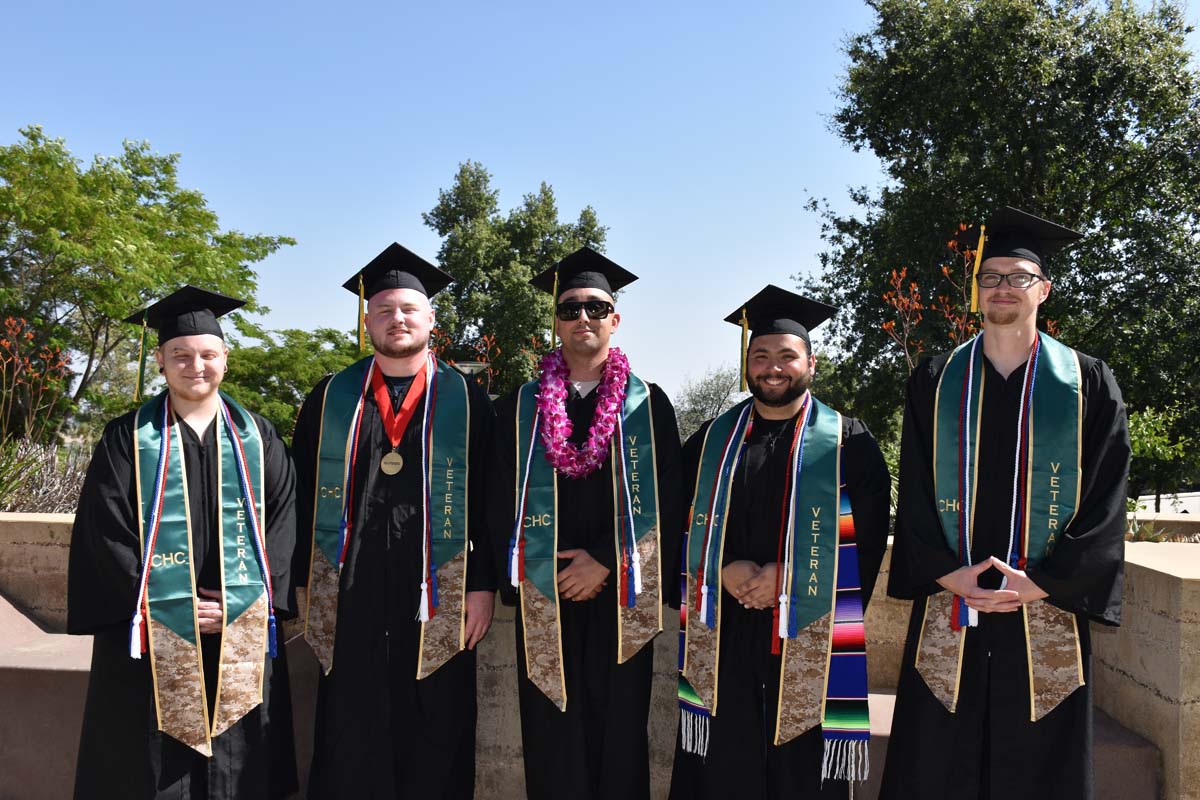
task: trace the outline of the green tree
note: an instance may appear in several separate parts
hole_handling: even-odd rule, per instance
[[[1196,439],[1187,436],[1179,437],[1174,433],[1180,410],[1173,408],[1163,409],[1147,408],[1130,414],[1129,422],[1132,456],[1130,495],[1137,498],[1146,488],[1155,494],[1154,512],[1161,511],[1161,496],[1185,480],[1187,475],[1193,474],[1197,467]]]
[[[805,282],[808,289],[844,309],[834,326],[833,366],[855,390],[843,411],[864,417],[883,438],[895,427],[907,365],[902,349],[884,324],[896,320],[896,307],[884,300],[893,271],[906,270],[925,309],[939,308],[939,297],[961,313],[962,255],[946,246],[959,224],[977,222],[1002,204],[1011,204],[1084,231],[1087,240],[1052,260],[1053,291],[1043,310],[1067,343],[1109,362],[1131,409],[1179,407],[1171,436],[1200,427],[1194,388],[1200,380],[1200,350],[1195,345],[1200,316],[1200,125],[1200,80],[1189,64],[1184,17],[1176,2],[1158,2],[1145,11],[1127,0],[1099,4],[1070,0],[868,0],[876,15],[872,29],[847,39],[848,62],[832,127],[855,150],[868,149],[881,160],[889,180],[881,188],[851,190],[855,211],[840,214],[820,200],[811,207],[823,215],[826,248],[821,275]],[[961,332],[947,315],[925,313],[911,336],[928,353],[947,349]]]
[[[324,375],[339,371],[358,359],[357,334],[329,328],[319,328],[313,331],[289,329],[262,335],[257,344],[251,345],[244,341],[233,347],[228,360],[229,369],[222,386],[235,400],[271,421],[284,438],[290,440],[293,433],[296,417],[306,396]]]
[[[680,437],[685,441],[706,421],[729,409],[746,395],[740,391],[740,376],[738,367],[726,365],[710,369],[697,379],[687,379],[675,399],[675,408]]]
[[[0,316],[24,319],[38,336],[31,346],[57,348],[71,354],[72,394],[57,422],[81,408],[108,412],[115,399],[107,394],[109,386],[122,383],[121,376],[108,373],[128,371],[128,343],[137,332],[120,320],[134,310],[187,282],[251,300],[246,311],[264,311],[254,301],[256,275],[250,266],[293,240],[283,236],[249,235],[220,229],[217,216],[199,191],[181,186],[178,179],[179,154],[155,154],[146,142],[125,141],[119,156],[97,156],[86,166],[69,152],[63,139],[48,138],[39,126],[22,128],[20,141],[0,148]]]
[[[533,377],[538,357],[546,350],[552,307],[550,296],[528,285],[528,280],[582,245],[603,251],[606,232],[590,206],[583,209],[575,222],[561,222],[552,188],[543,182],[537,191],[524,196],[521,204],[504,215],[499,211],[499,191],[491,187],[491,174],[478,162],[461,163],[451,188],[440,191],[437,204],[423,216],[425,224],[444,238],[438,256],[439,266],[455,278],[455,283],[435,298],[441,355],[454,360],[475,360],[486,351],[493,365],[491,392],[504,393]],[[491,337],[487,343],[482,342],[485,334]]]

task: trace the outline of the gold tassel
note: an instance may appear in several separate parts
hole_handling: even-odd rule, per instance
[[[365,310],[365,300],[363,278],[361,274],[358,277],[358,293],[359,297],[358,316],[358,346],[360,355],[365,352],[365,326],[364,322]]]
[[[971,303],[970,310],[973,314],[979,311],[978,300],[978,283],[977,278],[982,261],[982,257],[986,240],[986,225],[980,224],[980,233],[971,280]]]
[[[550,330],[551,334],[551,350],[555,349],[557,345],[556,336],[556,309],[558,296],[559,278],[558,268],[556,265],[555,269],[552,296],[552,310]]]
[[[740,320],[741,332],[740,384],[740,391],[745,393],[748,389],[748,369],[747,356],[749,329],[747,316],[745,307],[743,307]]]
[[[137,403],[141,401],[144,393],[144,374],[146,358],[147,354],[146,343],[148,328],[148,314],[144,314],[140,339],[137,380],[135,385],[134,402]]]

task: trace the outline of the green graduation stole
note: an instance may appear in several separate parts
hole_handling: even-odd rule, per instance
[[[149,651],[159,730],[211,758],[211,741],[261,703],[265,655],[274,655],[274,621],[269,568],[264,548],[265,517],[262,437],[251,415],[223,392],[218,426],[217,496],[224,620],[214,714],[209,719],[197,612],[195,577],[191,565],[194,551],[182,437],[166,391],[138,408],[134,431],[135,473],[143,564],[131,634],[131,657]]]
[[[514,530],[509,549],[509,574],[512,585],[519,588],[528,678],[561,710],[566,711],[567,697],[563,660],[557,575],[558,525],[557,472],[546,458],[536,406],[538,383],[535,379],[519,388],[516,412],[516,470]],[[662,630],[660,545],[655,445],[650,393],[646,382],[629,372],[624,403],[610,445],[613,481],[614,539],[617,569],[618,663],[625,663]]]
[[[772,652],[782,654],[774,743],[780,746],[821,724],[825,746],[821,775],[829,779],[866,780],[868,767],[866,752],[869,735],[865,636],[855,535],[849,497],[841,484],[842,416],[809,395],[797,421],[789,468],[786,519],[781,520],[781,594],[774,615]],[[754,420],[752,397],[714,419],[705,435],[685,540],[682,586],[679,696],[683,750],[703,756],[707,754],[709,718],[717,715],[723,551],[733,483]]]
[[[1076,352],[1043,333],[1038,333],[1025,368],[1017,442],[1007,563],[1021,571],[1047,557],[1077,511],[1081,482],[1083,397],[1081,370]],[[976,491],[981,478],[978,454],[985,383],[980,335],[956,348],[939,377],[935,403],[934,475],[938,512],[945,540],[964,566],[971,563]],[[1031,722],[1042,718],[1084,682],[1075,615],[1044,601],[1023,606],[1029,676]],[[950,592],[939,592],[927,598],[922,634],[917,648],[916,667],[933,694],[953,713],[956,709],[961,671],[961,655],[967,629],[977,624],[975,614]]]
[[[470,405],[466,380],[459,372],[430,354],[427,362],[424,412],[421,418],[422,464],[403,467],[422,470],[423,540],[423,575],[420,606],[421,636],[416,671],[417,680],[428,676],[464,648],[465,604],[468,547],[467,508]],[[370,355],[338,373],[326,384],[322,406],[314,500],[313,538],[303,633],[327,674],[332,671],[341,569],[356,525],[354,473],[358,456],[365,397],[370,393],[374,358]],[[376,454],[362,453],[362,458],[374,458]]]

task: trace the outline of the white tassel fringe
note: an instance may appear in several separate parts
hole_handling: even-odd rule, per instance
[[[709,740],[709,718],[681,708],[681,733],[682,747],[684,751],[702,757],[706,757]]]

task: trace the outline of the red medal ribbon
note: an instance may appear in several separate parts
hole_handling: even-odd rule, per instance
[[[384,426],[394,450],[398,448],[404,433],[415,412],[417,406],[425,393],[425,384],[426,362],[423,362],[420,369],[413,378],[397,414],[393,412],[390,392],[377,362],[372,372],[371,382],[374,395]]]

